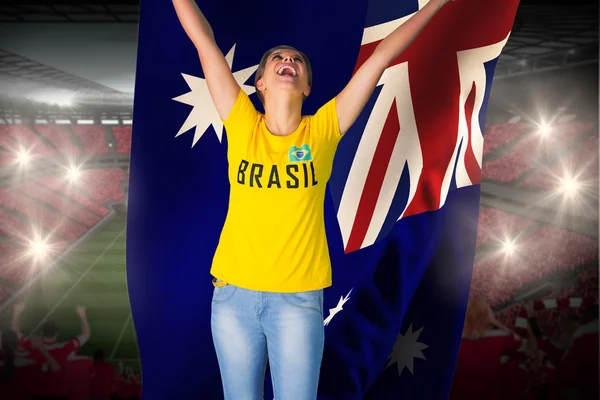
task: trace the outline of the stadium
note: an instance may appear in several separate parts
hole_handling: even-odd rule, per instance
[[[79,353],[85,357],[102,348],[109,362],[139,369],[139,358],[127,291],[125,254],[128,183],[132,128],[133,88],[138,5],[102,6],[42,6],[20,5],[1,8],[0,26],[0,327],[10,327],[14,304],[27,303],[21,327],[24,333],[38,332],[45,320],[55,320],[65,340],[79,334],[80,326],[74,307],[85,304],[93,336]],[[514,29],[499,61],[486,120],[477,247],[471,294],[484,299],[505,325],[513,328],[522,304],[528,300],[598,298],[598,41],[597,6],[531,6],[522,4],[518,12]],[[535,310],[542,330],[549,339],[560,338],[563,318],[581,312],[577,306],[555,307],[549,305]],[[44,46],[33,44],[32,37],[46,32]],[[85,31],[86,45],[72,35],[73,29]]]

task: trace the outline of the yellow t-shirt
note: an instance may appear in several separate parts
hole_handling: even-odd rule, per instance
[[[229,209],[212,265],[211,275],[231,284],[251,290],[270,292],[295,292],[321,289],[331,285],[331,267],[324,222],[324,204],[325,192],[338,142],[341,137],[334,99],[322,106],[314,116],[303,116],[298,128],[289,136],[276,136],[271,134],[266,127],[263,114],[259,113],[245,93],[241,90],[233,108],[224,123],[227,132],[230,191]]]

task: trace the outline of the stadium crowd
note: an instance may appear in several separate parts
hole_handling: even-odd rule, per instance
[[[48,320],[41,327],[41,337],[34,336],[26,337],[21,333],[20,326],[21,315],[25,308],[23,304],[17,304],[14,308],[11,328],[2,330],[0,336],[1,345],[0,358],[0,399],[13,400],[87,400],[92,399],[101,400],[141,399],[141,376],[135,373],[129,368],[123,369],[123,364],[119,362],[118,369],[106,361],[102,350],[95,351],[93,357],[79,356],[79,351],[90,338],[91,332],[84,307],[77,307],[76,312],[81,322],[81,334],[65,342],[58,342],[59,329],[54,321]]]
[[[486,302],[474,296],[469,299],[462,339],[450,397],[451,400],[509,400],[599,400],[599,335],[598,304],[597,295],[587,297],[567,297],[530,301],[517,305],[519,311],[511,321],[500,321]],[[560,326],[553,334],[542,329],[541,313],[549,308],[559,312],[553,315],[552,322]]]

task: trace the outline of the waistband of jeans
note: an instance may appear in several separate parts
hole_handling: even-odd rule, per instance
[[[228,285],[228,283],[224,281],[220,280],[217,281],[217,278],[213,278],[212,281],[214,287],[222,287]]]

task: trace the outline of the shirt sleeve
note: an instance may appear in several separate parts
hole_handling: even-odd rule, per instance
[[[329,143],[337,145],[342,136],[340,131],[335,98],[333,98],[319,109],[313,117],[312,116],[313,129],[317,131],[319,135],[323,135],[323,138]]]
[[[229,114],[226,119],[222,121],[226,130],[228,137],[228,142],[230,143],[240,137],[246,137],[252,133],[259,117],[259,113],[256,109],[246,93],[241,89]]]
[[[88,340],[89,338],[87,336],[83,335],[78,335],[76,338],[76,339],[78,342],[78,346],[80,347],[84,345]]]
[[[88,338],[87,336],[83,335],[78,335],[78,336],[68,342],[65,346],[65,351],[69,354],[76,351],[87,342]]]

